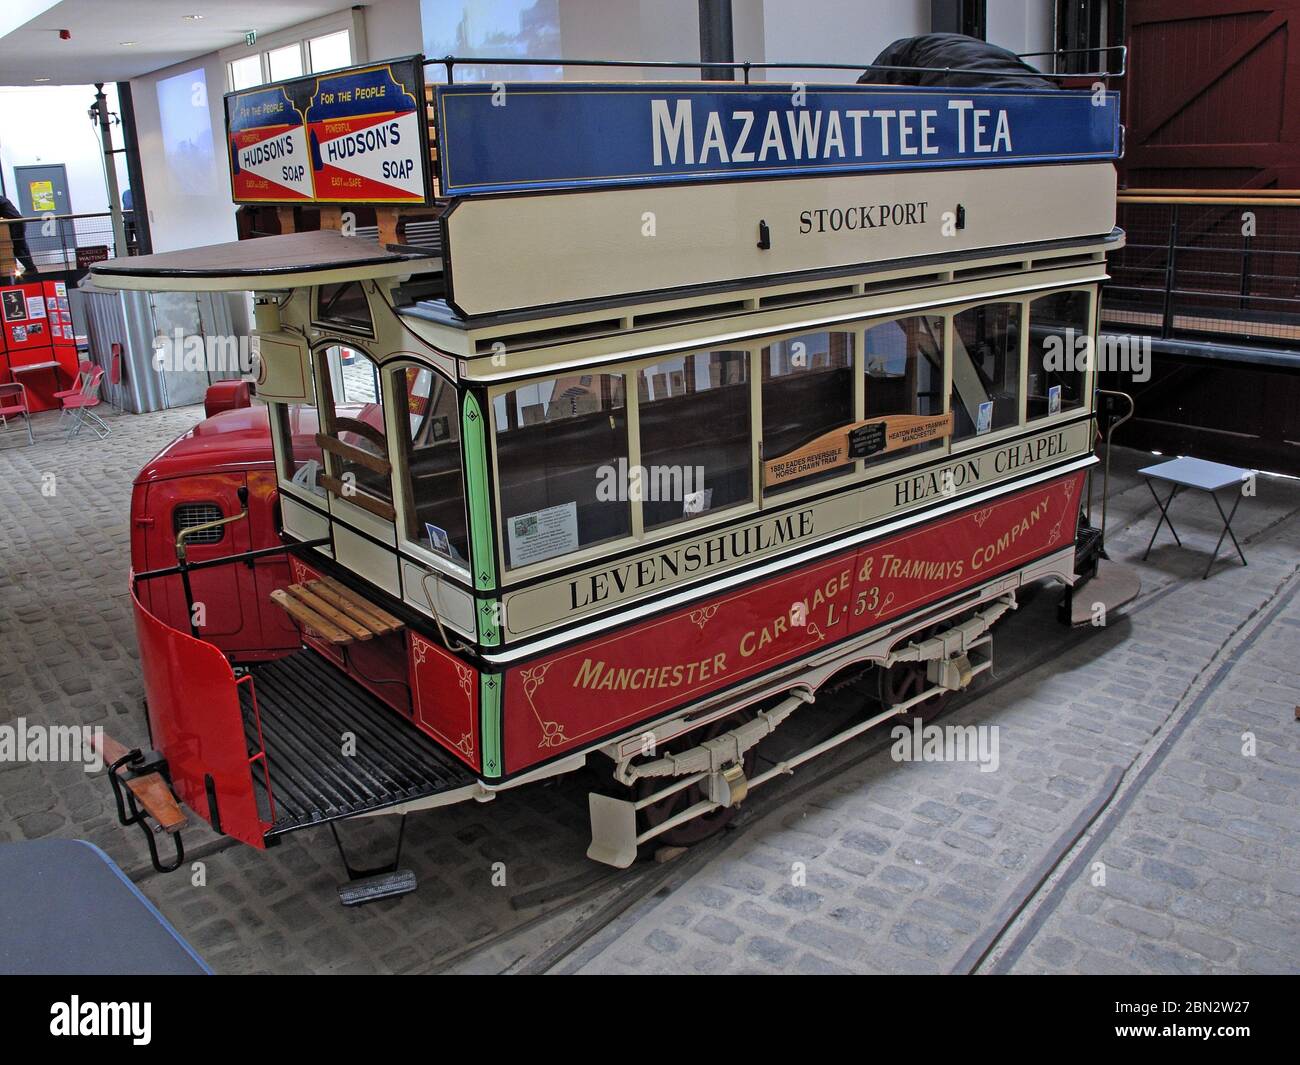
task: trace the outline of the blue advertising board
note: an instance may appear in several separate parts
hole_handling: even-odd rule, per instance
[[[978,167],[1116,159],[1120,152],[1119,98],[1114,92],[1078,90],[1001,90],[859,86],[767,86],[667,82],[648,84],[535,83],[439,85],[436,91],[441,194],[451,196],[561,188],[950,167]]]

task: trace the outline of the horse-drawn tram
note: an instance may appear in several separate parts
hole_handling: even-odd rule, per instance
[[[256,404],[219,412],[168,447],[139,475],[133,503],[133,588],[153,752],[119,751],[112,777],[125,821],[174,830],[186,819],[170,796],[218,830],[261,849],[298,828],[472,800],[591,765],[608,783],[590,796],[593,859],[625,867],[649,841],[685,841],[716,827],[757,787],[892,716],[917,713],[991,666],[991,627],[1030,581],[1077,582],[1097,558],[1098,532],[1079,523],[1096,434],[1089,341],[1114,228],[1117,97],[1099,90],[672,82],[423,84],[423,61],[410,58],[227,96],[235,199],[320,210],[325,229],[98,264],[99,287],[253,291],[259,347]],[[846,732],[756,775],[753,749],[792,715],[814,713],[819,688],[842,670],[875,666],[880,696]],[[337,203],[378,205],[381,240],[350,235]],[[425,208],[424,237],[396,239],[392,204]]]

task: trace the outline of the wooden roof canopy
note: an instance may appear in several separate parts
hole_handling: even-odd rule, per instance
[[[101,288],[165,291],[235,291],[312,286],[340,281],[403,275],[436,269],[439,263],[424,250],[383,245],[371,238],[346,236],[332,229],[270,236],[142,256],[115,258],[92,265],[91,272],[96,285]]]

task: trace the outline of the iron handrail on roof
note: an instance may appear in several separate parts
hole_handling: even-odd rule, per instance
[[[1127,66],[1127,45],[1018,53],[1017,58],[1023,59],[1050,55],[1054,57],[1086,53],[1119,53],[1119,70],[1070,72],[995,70],[975,68],[931,67],[844,63],[675,60],[627,60],[457,56],[449,55],[436,59],[426,57],[424,65],[443,65],[446,70],[448,84],[454,81],[454,68],[458,65],[486,66],[562,66],[609,68],[689,69],[716,68],[742,72],[744,83],[749,84],[751,70],[803,69],[808,70],[838,70],[1000,76],[1059,79],[1098,79],[1103,81],[1125,77]]]

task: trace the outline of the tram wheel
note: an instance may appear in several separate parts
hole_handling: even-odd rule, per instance
[[[647,842],[647,847],[670,846],[687,847],[701,842],[724,830],[739,813],[740,803],[727,807],[721,807],[670,829]],[[638,811],[639,830],[644,830],[658,826],[677,814],[707,798],[707,787],[702,780]],[[713,738],[742,724],[754,716],[750,711],[742,711],[680,737],[680,751]],[[672,783],[672,777],[638,778],[634,788],[635,797],[640,800]],[[757,744],[743,755],[742,764],[746,777],[752,776],[756,762]],[[660,754],[673,753],[669,750],[660,750]]]
[[[895,706],[919,694],[928,687],[926,662],[901,662],[880,671],[879,689],[881,702],[886,708]],[[954,693],[949,690],[925,700],[909,711],[908,716],[924,723],[934,719],[942,713]],[[927,639],[948,626],[944,624],[938,624],[914,635],[911,641],[918,642]]]

